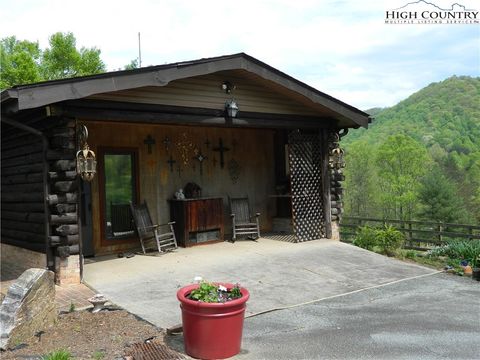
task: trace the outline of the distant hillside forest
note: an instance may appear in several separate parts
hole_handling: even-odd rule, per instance
[[[475,224],[480,223],[480,78],[453,76],[441,82],[431,84],[391,108],[367,110],[375,119],[368,129],[351,130],[342,142],[346,155],[345,208],[347,216],[362,216],[410,220],[412,219]]]

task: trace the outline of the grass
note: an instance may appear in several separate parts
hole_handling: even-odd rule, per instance
[[[424,256],[425,252],[413,250],[400,249],[396,252],[395,257],[401,260],[408,260],[425,266],[434,268],[439,270],[444,268],[447,264],[446,259],[437,257],[430,257]]]
[[[467,241],[463,240],[452,240],[443,246],[435,248],[426,252],[411,250],[399,249],[394,256],[402,260],[408,260],[422,265],[439,269],[445,269],[445,267],[449,267],[449,271],[458,275],[464,275],[464,267],[460,265],[462,262],[467,263],[473,267],[478,266],[480,262],[480,240],[471,240]]]
[[[404,235],[392,226],[386,226],[382,228],[377,228],[369,226],[364,226],[357,229],[353,244],[368,250],[405,260],[412,261],[419,264],[439,269],[446,269],[459,275],[464,275],[464,269],[467,264],[474,268],[480,266],[480,240],[473,239],[469,240],[461,239],[453,239],[448,241],[443,245],[422,253],[418,251],[402,249],[401,247],[405,240]]]
[[[74,359],[70,352],[66,351],[68,350],[59,349],[52,352],[43,357],[42,356],[42,360],[70,360]]]
[[[103,351],[97,350],[93,353],[93,358],[96,360],[101,360],[105,357],[105,353]]]

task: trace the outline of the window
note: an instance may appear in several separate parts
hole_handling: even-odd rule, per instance
[[[101,151],[102,174],[101,189],[100,195],[103,201],[103,225],[104,237],[108,240],[124,239],[134,236],[134,224],[130,209],[130,202],[136,202],[137,196],[137,180],[136,161],[137,155],[135,150],[121,150],[110,149]]]

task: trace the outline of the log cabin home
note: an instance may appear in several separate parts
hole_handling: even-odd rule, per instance
[[[231,229],[229,198],[247,197],[253,212],[259,212],[261,233],[291,232],[297,242],[323,238],[339,238],[338,224],[342,211],[342,153],[338,141],[351,128],[368,127],[369,115],[306,84],[244,53],[231,55],[19,86],[1,92],[1,175],[2,179],[1,238],[3,260],[21,262],[25,267],[40,266],[55,270],[57,284],[77,283],[81,280],[82,258],[138,250],[140,245],[129,215],[129,203],[147,202],[153,220],[163,224],[172,220],[185,226],[181,213],[172,209],[187,203],[173,200],[176,192],[188,184],[195,187],[196,213],[190,214],[196,224],[177,240],[181,246],[186,246],[230,239]],[[77,153],[86,143],[96,155],[96,175],[88,182],[76,174]]]

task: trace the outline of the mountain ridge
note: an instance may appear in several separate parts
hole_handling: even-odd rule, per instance
[[[480,77],[460,76],[452,76],[442,81],[432,83],[391,107],[385,108],[373,108],[365,111],[375,117],[368,129],[358,129],[352,130],[342,139],[341,146],[344,147],[348,156],[350,149],[357,149],[360,143],[365,150],[374,160],[378,148],[391,136],[401,134],[410,137],[427,150],[429,157],[429,164],[424,165],[430,169],[437,168],[449,180],[456,190],[456,194],[462,201],[462,207],[471,215],[470,219],[480,224]],[[348,162],[344,174],[349,177]],[[349,197],[347,188],[346,199]]]

